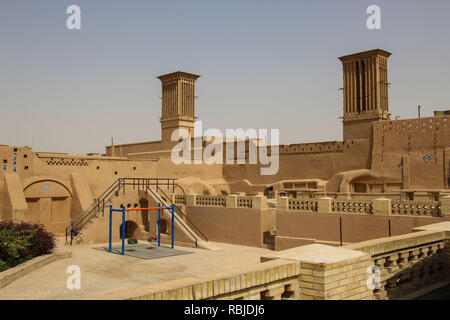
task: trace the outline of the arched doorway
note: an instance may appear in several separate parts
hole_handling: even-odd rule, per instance
[[[133,221],[126,221],[125,224],[125,238],[129,238],[135,236],[135,234],[138,229],[138,225]],[[122,225],[121,223],[119,230],[119,238],[122,239]]]
[[[33,181],[24,189],[24,193],[28,209],[28,214],[27,218],[28,222],[33,223],[43,224],[47,231],[53,232],[57,235],[61,235],[65,233],[65,229],[71,220],[71,215],[72,195],[69,189],[61,182],[55,180],[45,179]]]
[[[161,218],[160,225],[161,230],[160,228],[161,233],[165,234],[169,234],[169,225],[167,219],[163,218]]]

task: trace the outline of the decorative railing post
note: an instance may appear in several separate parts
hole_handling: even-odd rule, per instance
[[[186,206],[195,206],[196,204],[196,195],[186,195]]]
[[[450,196],[446,196],[441,198],[441,216],[450,215]]]
[[[281,197],[277,199],[277,210],[284,211],[288,211],[289,209],[289,198],[287,197]]]
[[[230,196],[226,196],[225,199],[226,204],[225,205],[226,208],[237,208],[237,195],[228,195]]]
[[[373,201],[373,214],[376,215],[390,215],[392,211],[391,204],[391,200],[386,198],[378,198]]]
[[[264,196],[253,196],[252,199],[252,209],[267,209],[267,198]]]
[[[332,201],[333,199],[329,197],[323,197],[319,199],[318,200],[318,213],[332,213]]]

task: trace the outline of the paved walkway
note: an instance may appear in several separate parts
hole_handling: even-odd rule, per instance
[[[273,251],[266,249],[219,243],[213,243],[224,249],[217,251],[180,247],[175,248],[193,253],[191,254],[146,260],[127,256],[122,256],[94,249],[105,244],[86,245],[69,247],[62,245],[58,245],[58,250],[67,251],[72,251],[74,257],[56,261],[19,279],[0,290],[0,299],[4,300],[15,299],[82,299],[92,297],[112,291],[139,287],[160,282],[214,272],[218,272],[259,262],[259,257]],[[79,265],[81,272],[81,290],[69,290],[66,286],[66,282],[70,274],[65,273],[69,265]],[[62,243],[60,238],[57,243]]]

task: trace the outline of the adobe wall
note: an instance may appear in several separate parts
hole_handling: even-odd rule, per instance
[[[280,160],[278,173],[275,175],[264,176],[260,174],[260,165],[251,165],[247,164],[237,165],[223,165],[223,178],[229,182],[236,181],[246,178],[253,184],[269,184],[284,180],[307,179],[316,179],[329,180],[336,174],[342,171],[347,171],[359,169],[369,169],[371,164],[371,152],[369,140],[350,140],[346,141],[336,141],[317,143],[282,145],[279,148]]]
[[[374,120],[368,119],[363,119],[359,120],[343,121],[343,136],[344,140],[357,139],[370,139],[371,137],[372,132],[371,127],[371,122]]]
[[[126,156],[129,154],[142,153],[161,150],[162,146],[162,141],[151,141],[147,142],[144,142],[127,144],[117,145],[114,146],[114,156],[120,156],[120,152],[122,152],[122,156]],[[107,156],[112,156],[112,146],[105,146]]]
[[[222,176],[222,169],[220,165],[176,165],[169,159],[161,159],[157,161],[143,160],[130,160],[118,157],[85,156],[50,153],[33,153],[31,149],[27,147],[0,146],[0,197],[1,201],[0,210],[1,219],[15,219],[20,215],[20,220],[45,223],[54,233],[61,234],[70,220],[77,216],[96,198],[119,177],[135,178],[169,178],[200,177],[204,180],[220,180]],[[17,178],[16,189],[22,192],[14,191],[14,195],[21,194],[22,201],[9,201],[10,195],[5,178],[5,173]],[[26,208],[21,204],[26,202]],[[176,192],[183,192],[177,188]]]
[[[276,175],[264,176],[260,174],[260,165],[224,165],[223,175],[226,180],[231,183],[247,179],[249,183],[246,191],[260,191],[264,184],[270,184],[284,180],[316,179],[331,180],[337,173],[366,169],[372,169],[371,174],[356,178],[354,182],[358,182],[385,186],[380,188],[386,192],[394,188],[401,188],[405,189],[416,188],[441,189],[449,188],[450,182],[450,132],[448,123],[450,116],[442,116],[416,119],[376,121],[369,127],[372,131],[373,140],[352,140],[302,144],[281,145],[279,149],[280,159],[279,170]],[[329,192],[338,192],[338,185],[334,183],[328,183],[327,188]],[[429,161],[423,159],[428,155],[430,156]],[[347,190],[351,192],[356,190]]]
[[[205,234],[209,241],[220,242],[258,247],[263,247],[263,233],[271,230],[275,222],[275,213],[268,210],[247,209],[239,208],[204,207],[194,206],[186,206],[186,214],[191,221],[195,225]]]
[[[283,250],[297,246],[315,242],[333,245],[340,245],[340,223],[339,218],[342,218],[342,234],[343,243],[353,243],[383,237],[389,236],[389,220],[390,222],[391,236],[399,235],[409,233],[413,228],[444,221],[444,218],[426,217],[399,217],[385,216],[365,215],[343,214],[305,213],[281,211],[277,211],[276,215],[277,235],[275,239],[275,250]]]
[[[158,213],[154,210],[144,210],[140,211],[127,211],[125,217],[126,223],[131,223],[132,236],[136,237],[147,243],[148,236],[156,237],[158,235],[157,222]],[[107,243],[109,240],[109,208],[106,208],[98,217],[94,219],[92,224],[82,233],[76,243],[90,244],[95,243]],[[132,208],[155,207],[154,201],[150,200],[148,196],[136,190],[127,190],[125,194],[120,193],[118,198],[115,198],[112,202],[113,208],[120,209],[122,205],[128,208]],[[114,212],[112,222],[112,242],[119,241],[121,238],[122,212]],[[171,218],[166,210],[161,216],[161,220],[166,222],[167,229],[161,231],[161,243],[171,244]],[[192,242],[185,235],[175,224],[174,233],[174,238],[176,245],[184,245],[193,246]]]
[[[376,122],[372,125],[373,131],[372,169],[385,172],[390,175],[398,176],[403,178],[404,188],[422,188],[443,189],[448,188],[449,170],[449,154],[447,150],[450,146],[450,131],[449,125],[450,117],[446,116],[432,117],[412,119]],[[424,158],[428,154],[431,158],[426,162]]]
[[[81,174],[86,178],[94,198],[103,191],[119,177],[139,177],[166,178],[201,177],[205,180],[221,179],[222,175],[221,165],[176,165],[169,159],[160,159],[159,161],[145,160],[129,160],[125,158],[113,157],[87,156],[81,156],[64,154],[36,153],[31,152],[31,149],[25,147],[17,148],[17,158],[16,171],[14,172],[11,165],[15,148],[7,146],[0,148],[0,161],[7,160],[9,165],[6,170],[0,170],[0,177],[5,173],[17,173],[22,181],[37,176],[50,176],[70,181],[72,172]]]

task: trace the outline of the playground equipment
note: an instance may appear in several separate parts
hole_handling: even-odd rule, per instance
[[[136,244],[138,243],[138,239],[136,238],[130,238],[127,240],[128,244]]]
[[[128,211],[155,210],[159,211],[158,212],[158,235],[157,239],[158,241],[158,245],[160,248],[161,218],[161,214],[162,210],[170,210],[172,219],[171,220],[171,248],[174,249],[174,212],[175,206],[173,203],[170,207],[165,207],[158,203],[158,207],[142,208],[125,208],[124,206],[120,209],[113,209],[111,204],[110,206],[109,227],[109,252],[113,251],[112,250],[112,216],[113,212],[122,212],[122,246],[121,255],[125,255],[125,213]]]

